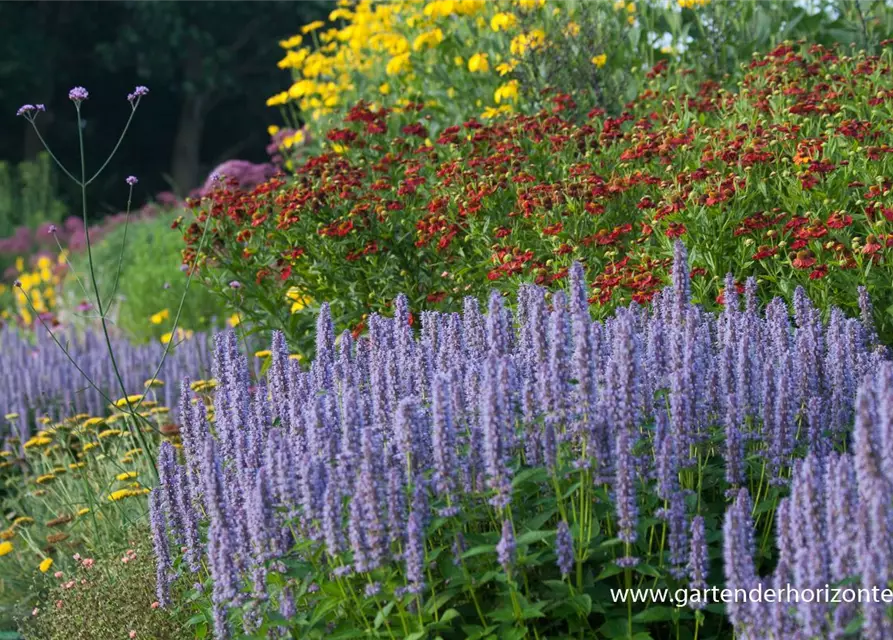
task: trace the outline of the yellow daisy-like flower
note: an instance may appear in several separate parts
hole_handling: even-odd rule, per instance
[[[134,478],[138,476],[138,472],[134,471],[129,471],[120,473],[116,476],[116,480],[122,481],[129,480]]]
[[[288,39],[280,41],[279,44],[280,48],[289,49],[296,48],[300,46],[303,40],[303,36],[299,35],[295,35]]]
[[[53,559],[48,557],[43,560],[39,565],[40,572],[45,573],[52,567],[53,563]]]
[[[392,76],[400,75],[407,72],[411,69],[410,54],[407,52],[393,57],[386,65],[386,71],[387,75]]]
[[[170,314],[168,309],[164,309],[150,316],[150,320],[151,324],[156,325],[161,324],[164,320],[168,319]]]
[[[591,61],[598,69],[604,67],[607,61],[607,55],[603,53],[592,57]]]
[[[14,548],[11,542],[5,541],[0,544],[0,557],[4,556],[12,552]]]
[[[494,93],[494,99],[497,104],[504,102],[517,100],[518,96],[519,84],[517,80],[511,80],[511,81],[500,86]]]
[[[510,13],[496,13],[491,19],[490,25],[493,32],[505,31],[511,28],[517,24],[517,19],[515,15]]]
[[[301,28],[302,34],[307,34],[311,32],[319,29],[325,26],[325,22],[318,20],[305,25]]]
[[[417,52],[426,49],[431,49],[443,42],[444,38],[443,32],[439,27],[432,30],[421,34],[414,39],[412,49]]]
[[[382,83],[379,87],[379,93],[382,95],[388,95],[390,92],[390,87],[389,83],[385,82],[386,83]]]
[[[228,319],[228,325],[233,328],[237,327],[241,323],[241,319],[239,313],[233,313]]]
[[[490,67],[488,59],[488,54],[484,53],[476,53],[469,59],[468,66],[468,70],[473,73],[485,73],[489,71]]]

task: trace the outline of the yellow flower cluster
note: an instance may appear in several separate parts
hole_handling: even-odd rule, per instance
[[[62,267],[67,264],[67,252],[62,252],[55,260],[47,256],[40,256],[33,270],[27,271],[24,258],[17,258],[15,265],[16,273],[13,277],[22,285],[13,288],[15,306],[11,311],[6,309],[0,312],[0,317],[7,318],[13,315],[22,321],[26,325],[31,325],[35,318],[34,313],[40,314],[53,311],[56,307],[58,294],[62,281]]]
[[[325,25],[318,22],[305,26],[300,33],[279,43],[286,52],[278,67],[292,71],[293,85],[267,100],[269,106],[283,107],[287,119],[298,113],[318,131],[326,128],[358,101],[375,95],[378,105],[399,111],[413,101],[448,108],[450,103],[477,104],[483,117],[493,117],[523,109],[523,92],[517,81],[505,82],[507,76],[534,53],[559,38],[578,37],[582,28],[573,19],[573,6],[554,2],[549,10],[543,0],[396,0],[387,3],[370,0],[341,1]],[[624,11],[635,14],[635,3],[621,3]]]

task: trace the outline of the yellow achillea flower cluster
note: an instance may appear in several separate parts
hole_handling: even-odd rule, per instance
[[[134,471],[129,471],[120,473],[115,478],[120,481],[124,481],[132,479],[138,477],[138,472]]]
[[[121,489],[110,493],[108,497],[110,501],[119,501],[131,497],[146,495],[151,492],[146,488],[129,488],[125,489]]]

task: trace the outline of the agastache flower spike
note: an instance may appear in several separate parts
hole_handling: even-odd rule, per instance
[[[575,554],[574,553],[573,538],[568,525],[566,521],[561,520],[558,525],[556,532],[556,538],[555,547],[557,564],[562,577],[566,577],[570,574],[573,567]]]
[[[150,512],[150,520],[153,536],[156,565],[156,597],[162,608],[170,605],[170,592],[172,569],[172,565],[167,535],[167,526],[163,504],[165,500],[159,487],[151,491],[149,502]]]
[[[504,519],[502,525],[502,534],[499,542],[496,547],[497,558],[506,573],[509,573],[515,562],[516,550],[516,544],[512,522],[508,519]]]

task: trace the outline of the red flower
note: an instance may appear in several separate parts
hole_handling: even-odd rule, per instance
[[[770,247],[766,245],[761,245],[758,249],[758,251],[753,255],[753,259],[759,261],[776,255],[778,251],[777,247]]]
[[[819,265],[810,273],[809,278],[811,280],[817,280],[822,278],[826,276],[828,271],[828,265]]]
[[[446,296],[446,292],[441,291],[429,294],[426,298],[426,302],[434,304],[441,302]]]
[[[543,235],[550,236],[556,235],[560,233],[563,229],[563,223],[559,222],[552,225],[548,226],[543,229]]]
[[[686,233],[686,227],[681,223],[670,223],[669,228],[666,230],[665,235],[670,238],[678,238]]]
[[[866,243],[863,247],[861,251],[862,255],[873,255],[879,251],[883,248],[874,235],[869,235],[866,239]]]
[[[816,259],[812,251],[806,250],[802,250],[797,253],[793,262],[793,266],[798,269],[804,269],[811,268],[816,263]]]

